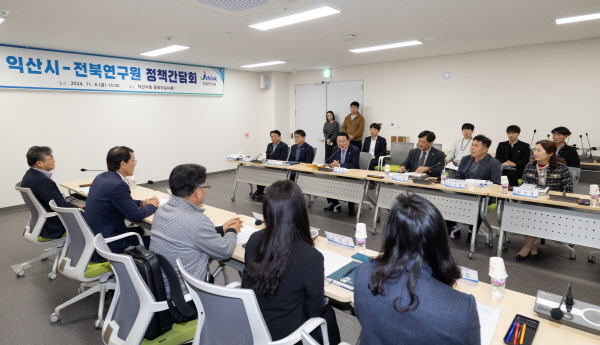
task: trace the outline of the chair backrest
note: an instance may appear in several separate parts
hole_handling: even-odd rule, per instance
[[[317,159],[317,149],[318,149],[317,147],[313,147],[314,151],[314,157],[313,161],[314,163],[314,159]]]
[[[56,212],[64,226],[68,235],[67,243],[61,254],[58,267],[59,271],[64,275],[70,278],[84,282],[98,280],[100,276],[111,273],[105,273],[99,276],[87,278],[84,277],[87,267],[94,252],[94,235],[85,221],[79,208],[70,207],[72,208],[58,207],[53,199],[49,204],[52,210]]]
[[[45,223],[48,217],[56,216],[56,214],[52,212],[47,212],[34,195],[30,188],[21,187],[21,183],[20,182],[15,185],[15,189],[20,193],[31,214],[24,231],[23,235],[25,239],[34,243],[39,243],[38,238]]]
[[[307,332],[303,330],[301,330],[301,333],[302,345],[320,345],[319,342],[318,342],[313,338]]]
[[[360,152],[359,163],[359,168],[364,170],[368,170],[371,159],[371,154],[368,152]]]
[[[94,243],[95,248],[100,255],[109,260],[118,285],[102,329],[102,338],[104,343],[108,345],[127,344],[140,344],[143,338],[154,312],[153,308],[156,301],[138,271],[131,256],[112,253],[101,233],[95,236]],[[134,233],[128,233],[125,235],[137,235]]]
[[[432,146],[437,149],[441,151],[442,149],[442,144],[433,144]]]
[[[193,344],[257,344],[266,344],[271,342],[271,337],[257,302],[254,291],[248,289],[230,288],[207,283],[200,280],[189,274],[178,259],[177,263],[179,271],[197,307],[199,316],[197,329]]]
[[[402,142],[391,142],[390,160],[390,164],[401,165],[406,159],[411,149],[413,149],[415,145],[414,143]]]
[[[573,192],[576,193],[576,189],[579,181],[581,172],[581,168],[572,167],[568,167],[569,170],[573,178]]]

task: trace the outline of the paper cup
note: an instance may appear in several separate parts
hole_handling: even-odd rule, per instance
[[[503,259],[500,257],[490,257],[489,270],[489,276],[495,278],[505,278],[508,276],[507,275]]]
[[[596,195],[600,194],[599,186],[596,184],[591,184],[590,186],[590,190],[589,194],[592,195]]]
[[[355,237],[358,238],[367,238],[366,224],[364,223],[357,223],[356,228],[356,233]]]

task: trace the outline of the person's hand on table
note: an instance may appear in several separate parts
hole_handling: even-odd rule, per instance
[[[421,166],[416,169],[415,173],[419,174],[424,173],[425,173],[430,169],[427,167]]]
[[[329,165],[332,167],[340,167],[340,165],[339,161],[335,160]]]
[[[508,164],[512,167],[516,167],[516,163],[515,163],[511,161],[507,161]]]
[[[401,173],[403,173],[407,171],[405,167],[403,166],[401,166],[398,171]]]
[[[223,228],[225,232],[229,229],[234,229],[237,235],[241,230],[242,225],[243,221],[239,218],[241,217],[235,217],[231,219],[225,222],[224,221]]]
[[[76,208],[83,209],[84,209],[84,206],[80,205],[75,205],[78,207]]]
[[[141,204],[142,207],[144,207],[147,205],[151,204],[157,207],[159,206],[159,201],[157,197],[156,196],[152,196],[152,197],[142,201]]]
[[[450,161],[446,159],[445,161],[445,165],[448,165]]]

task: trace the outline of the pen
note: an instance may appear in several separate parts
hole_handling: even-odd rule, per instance
[[[512,325],[511,326],[509,333],[505,339],[505,342],[510,342],[511,337],[515,329],[517,321],[514,321]]]
[[[517,345],[518,341],[518,337],[519,331],[521,325],[518,321],[517,324],[514,337],[513,344],[513,345]]]
[[[344,277],[348,276],[348,275],[354,271],[357,266],[354,266],[346,272],[343,276]]]
[[[524,324],[521,332],[520,343],[521,344],[523,344],[524,340],[525,333],[526,329],[526,324]]]

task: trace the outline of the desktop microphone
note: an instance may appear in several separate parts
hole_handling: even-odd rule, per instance
[[[531,147],[536,133],[537,131],[538,130],[534,129],[532,138],[530,143],[530,147]]]
[[[550,134],[547,135],[547,140],[550,140]]]
[[[570,182],[564,187],[562,195],[563,197],[566,196],[566,191],[567,187],[568,187],[574,183],[574,180],[578,180],[579,178],[578,176],[574,176],[571,180],[570,178]]]
[[[569,282],[567,289],[564,294],[558,307],[551,310],[551,315],[553,319],[557,320],[561,320],[564,316],[564,312],[560,309],[563,303],[566,300],[567,313],[570,313],[574,304],[573,297],[571,291],[571,285]]]
[[[445,162],[445,160],[439,162],[433,166],[428,168],[427,172],[430,172],[432,168],[434,168],[439,165],[443,162]]]
[[[590,156],[592,156],[592,155],[591,151],[593,150],[597,150],[597,148],[595,147],[591,147],[591,145],[589,139],[588,133],[586,133],[586,137],[588,141],[588,143],[590,150]]]
[[[336,149],[333,154],[328,158],[325,160],[325,164],[327,164],[327,161],[330,159],[340,150],[338,146],[336,146],[337,151]]]
[[[154,184],[154,181],[153,180],[149,180],[148,179],[147,184]]]
[[[581,158],[584,158],[585,156],[585,149],[582,138],[582,135],[580,135],[580,139],[582,146],[582,153]]]
[[[262,220],[259,219],[255,219],[255,225],[259,226],[263,224]]]
[[[104,172],[106,170],[92,170],[83,168],[79,169],[83,172],[92,171]]]

